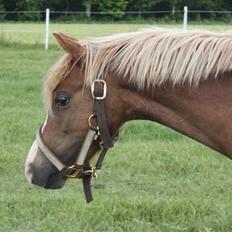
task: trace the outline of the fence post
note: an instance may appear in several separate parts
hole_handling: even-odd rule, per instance
[[[49,23],[50,15],[50,11],[47,7],[46,11],[45,24],[45,50],[48,50],[49,40]]]
[[[184,6],[184,10],[183,23],[183,29],[186,30],[187,30],[188,18],[188,7],[186,6]]]

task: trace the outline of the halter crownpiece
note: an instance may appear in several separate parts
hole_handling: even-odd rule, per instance
[[[115,140],[110,134],[107,124],[106,114],[105,109],[105,100],[107,93],[107,85],[105,81],[101,79],[96,79],[93,83],[91,90],[94,101],[94,109],[88,120],[89,124],[89,129],[77,158],[73,165],[69,166],[64,165],[56,156],[45,144],[42,138],[41,129],[39,129],[36,135],[36,140],[39,148],[44,155],[66,178],[78,178],[83,180],[83,185],[85,196],[87,203],[91,202],[93,199],[91,189],[91,178],[96,177],[100,170],[106,153],[110,147],[112,147]],[[99,145],[102,149],[99,156],[95,166],[96,167],[85,170],[84,168],[84,164],[87,158],[88,152],[94,140],[98,140],[96,139],[100,139]],[[93,118],[96,118],[96,126],[93,126],[92,121]]]

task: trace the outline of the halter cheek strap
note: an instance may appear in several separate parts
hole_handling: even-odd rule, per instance
[[[105,100],[107,92],[107,88],[105,80],[100,79],[94,80],[91,90],[92,90],[92,96],[94,100],[94,110],[93,114],[89,118],[89,129],[81,148],[80,152],[76,160],[73,165],[69,166],[64,165],[57,157],[45,144],[42,139],[41,129],[37,132],[36,136],[36,140],[39,147],[41,151],[54,166],[67,178],[78,178],[83,180],[83,185],[85,196],[87,203],[91,202],[93,199],[91,189],[91,178],[96,177],[102,166],[103,161],[106,153],[110,147],[112,147],[115,140],[110,134],[107,124],[105,108]],[[94,140],[97,140],[99,137],[101,142],[99,144],[102,149],[100,153],[99,157],[94,168],[84,170],[84,164],[87,159],[87,155],[90,148]],[[92,118],[96,117],[97,126],[96,124],[95,128],[91,123]]]

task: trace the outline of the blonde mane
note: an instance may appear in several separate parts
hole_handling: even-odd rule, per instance
[[[52,94],[55,89],[66,77],[68,72],[69,72],[71,65],[71,56],[68,54],[64,54],[51,68],[48,72],[45,78],[43,86],[43,90],[44,104],[49,108],[50,108],[52,100]]]
[[[228,71],[232,71],[232,32],[217,33],[206,31],[187,31],[168,29],[148,29],[130,33],[124,33],[112,36],[97,39],[90,41],[80,41],[86,47],[85,64],[85,85],[89,87],[96,78],[100,77],[107,78],[107,72],[109,68],[119,76],[140,89],[152,86],[158,86],[164,83],[171,83],[173,86],[185,83],[197,86],[201,80],[207,79],[210,75],[214,75],[216,79],[218,74]],[[70,64],[71,56],[65,55],[51,70],[45,83],[45,94],[53,90],[64,78],[65,74],[70,68]]]

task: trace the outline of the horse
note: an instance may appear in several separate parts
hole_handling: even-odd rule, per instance
[[[36,134],[36,139],[30,149],[25,165],[25,174],[29,184],[50,189],[57,189],[63,187],[68,178],[78,178],[82,179],[87,202],[92,201],[91,186],[90,188],[91,178],[96,176],[101,167],[105,155],[108,149],[112,147],[118,135],[119,128],[127,121],[140,119],[155,121],[179,132],[215,150],[232,159],[232,93],[232,32],[219,33],[206,31],[187,31],[168,29],[145,29],[135,32],[125,33],[89,40],[78,40],[61,33],[54,33],[56,40],[65,53],[60,59],[49,71],[43,85],[44,100],[47,112],[46,120]],[[101,151],[95,168],[91,167],[90,162],[93,157],[100,149]]]

